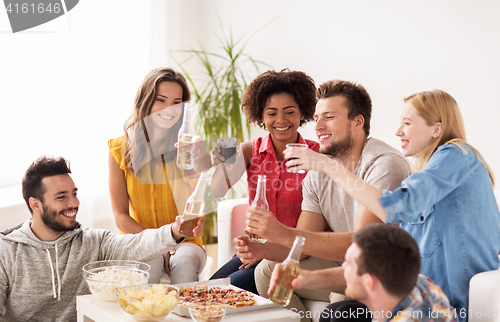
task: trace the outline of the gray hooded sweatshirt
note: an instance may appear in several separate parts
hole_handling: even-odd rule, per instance
[[[66,232],[54,242],[43,242],[36,237],[30,227],[30,220],[0,232],[0,321],[76,321],[76,295],[91,294],[82,275],[82,268],[86,263],[103,260],[118,259],[146,261],[155,256],[165,253],[177,244],[171,234],[170,224],[157,229],[148,229],[138,234],[117,235],[105,230],[88,228],[79,226],[74,230]]]

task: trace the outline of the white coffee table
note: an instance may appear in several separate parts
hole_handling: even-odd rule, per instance
[[[107,302],[99,300],[92,295],[85,295],[76,297],[77,313],[77,322],[137,322],[131,316],[122,311],[116,302]],[[291,318],[296,315],[288,310],[280,307],[276,307],[253,311],[234,314],[227,314],[223,321],[226,322],[252,322],[256,321],[263,322],[283,322],[298,321],[298,318]],[[168,316],[160,321],[181,322],[188,322],[192,320],[188,317],[182,317],[170,312]]]

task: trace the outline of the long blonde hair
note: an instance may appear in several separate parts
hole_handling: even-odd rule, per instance
[[[460,144],[468,145],[474,152],[479,161],[485,166],[489,174],[492,185],[494,187],[494,176],[490,167],[478,151],[467,143],[466,138],[465,129],[462,116],[457,103],[451,95],[441,90],[434,90],[414,94],[409,96],[404,99],[405,102],[411,104],[418,112],[422,118],[426,121],[427,125],[432,126],[441,121],[441,131],[440,135],[428,144],[423,151],[415,155],[415,171],[419,171],[425,166],[432,155],[436,151],[438,147],[444,144],[453,144],[460,148],[465,154],[466,151]]]
[[[149,143],[149,137],[145,129],[144,118],[148,116],[157,96],[157,89],[159,84],[165,81],[178,83],[181,87],[183,92],[182,97],[183,102],[190,100],[190,92],[186,81],[183,75],[170,68],[157,68],[147,74],[141,84],[136,94],[134,102],[134,108],[132,114],[124,125],[125,137],[123,148],[123,153],[125,160],[127,169],[133,169],[132,164],[133,155],[131,157],[130,140],[134,141],[134,144],[140,148],[146,146],[146,142],[135,142],[144,136]],[[165,142],[167,147],[172,147],[177,140],[177,134],[182,122],[182,114],[178,121],[169,131]],[[175,158],[176,150],[172,150],[166,154],[165,158],[167,162]],[[143,134],[133,132],[142,128]],[[136,126],[140,121],[142,126]]]

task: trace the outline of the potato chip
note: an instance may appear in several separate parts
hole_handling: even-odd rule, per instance
[[[137,291],[133,289],[120,290],[119,295],[119,305],[128,313],[133,314],[135,318],[147,320],[148,319],[155,319],[163,317],[169,313],[177,303],[177,291],[173,290],[167,293],[168,289],[166,286],[160,284],[156,284],[143,291]]]

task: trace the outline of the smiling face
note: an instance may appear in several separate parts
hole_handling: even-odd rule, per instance
[[[335,157],[341,158],[351,151],[355,144],[351,132],[351,126],[354,121],[348,119],[348,109],[345,103],[345,97],[339,95],[319,100],[316,106],[316,111],[314,115],[314,119],[316,123],[314,127],[320,146],[319,152],[331,155]]]
[[[59,233],[73,229],[77,226],[76,215],[78,211],[79,203],[77,196],[77,189],[73,181],[69,175],[65,174],[63,175],[57,175],[44,178],[41,183],[46,188],[41,205],[41,210],[40,215],[43,222],[48,229],[55,233]]]
[[[182,101],[183,91],[181,86],[175,82],[161,82],[157,88],[157,95],[153,104],[149,112],[149,117],[154,123],[154,124],[163,129],[170,129],[179,119],[182,114]]]
[[[342,268],[344,269],[344,277],[346,281],[346,286],[345,295],[351,299],[356,300],[362,302],[367,297],[367,293],[364,286],[363,279],[363,275],[358,275],[358,270],[357,259],[361,253],[361,249],[354,242],[348,249],[345,256],[345,260],[342,264]]]
[[[401,115],[401,124],[396,133],[396,134],[401,140],[401,146],[403,155],[406,157],[414,156],[423,151],[426,146],[439,136],[441,127],[441,123],[437,123],[434,125],[428,125],[426,121],[410,103],[406,103],[403,108]]]
[[[300,125],[300,122],[303,118],[298,105],[293,96],[287,93],[283,93],[279,94],[275,94],[269,97],[264,108],[262,120],[266,128],[271,135],[273,142],[276,140],[282,141],[285,143],[295,143],[297,140],[297,131]]]

